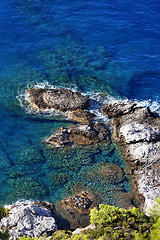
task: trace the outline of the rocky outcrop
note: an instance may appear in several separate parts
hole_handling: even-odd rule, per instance
[[[89,225],[89,214],[92,208],[96,206],[99,202],[98,198],[89,190],[84,190],[86,191],[81,191],[76,194],[73,195],[63,199],[61,201],[56,207],[57,209],[60,213],[63,218],[67,219],[70,223],[70,229],[75,230],[76,228],[87,227],[85,226]]]
[[[68,118],[76,122],[81,123],[77,125],[72,125],[71,127],[65,128],[60,128],[55,131],[51,136],[44,139],[43,142],[44,143],[51,147],[63,147],[75,145],[90,145],[94,143],[103,142],[108,141],[109,137],[109,133],[107,129],[104,125],[100,123],[94,122],[95,115],[87,110],[89,103],[89,96],[84,95],[79,92],[72,91],[68,89],[61,88],[53,89],[31,88],[26,90],[26,93],[24,99],[24,105],[27,105],[31,112],[38,113],[48,113],[54,111],[59,111],[63,116]]]
[[[90,144],[101,142],[101,141],[106,142],[109,140],[109,133],[107,129],[103,124],[99,123],[94,123],[90,124],[81,124],[73,126],[66,128],[60,128],[54,133],[49,137],[44,139],[42,143],[46,144],[51,147],[60,147],[76,145],[84,145],[82,146],[92,145]]]
[[[95,196],[91,193],[89,192],[83,191],[78,194],[74,195],[62,200],[61,203],[62,201],[62,207],[67,210],[77,210],[78,212],[88,214],[90,212],[91,208],[92,204],[93,206]]]
[[[136,105],[135,103],[129,102],[123,103],[124,102],[120,103],[112,103],[104,104],[101,109],[102,112],[110,119],[116,117],[117,117],[133,112],[133,110]]]
[[[51,110],[56,110],[64,112],[65,111],[72,111],[78,109],[83,109],[87,106],[89,99],[89,97],[81,94],[80,92],[75,92],[67,89],[61,88],[51,89],[47,89],[31,88],[26,90],[25,105],[29,105],[28,106],[33,112],[44,113]]]
[[[88,124],[92,122],[95,115],[89,112],[85,109],[86,110],[78,109],[74,111],[68,111],[67,114],[70,119],[77,122],[84,124]]]
[[[113,122],[115,127],[114,138],[120,143],[123,148],[124,156],[129,160],[132,165],[133,174],[136,181],[138,191],[144,196],[145,200],[144,204],[143,209],[148,210],[146,209],[152,206],[155,198],[160,196],[160,185],[159,181],[160,177],[160,123],[160,117],[152,113],[148,107],[139,107],[133,103],[116,103],[110,104],[105,104],[102,108],[102,112],[106,114],[109,118],[113,118]]]
[[[53,216],[53,208],[52,204],[47,202],[23,203],[22,202],[16,204],[12,206],[9,212],[9,215],[1,220],[0,225],[0,229],[3,229],[8,228],[10,236],[9,240],[10,239],[17,240],[19,236],[27,235],[31,237],[39,237],[45,233],[52,235],[53,232],[57,231],[57,226],[55,222],[55,220]],[[36,205],[38,204],[39,206]]]

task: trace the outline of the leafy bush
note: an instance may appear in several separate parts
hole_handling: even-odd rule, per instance
[[[0,207],[0,220],[8,215],[9,211],[9,210],[2,207]],[[9,236],[8,230],[3,230],[1,231],[0,232],[0,239],[3,240],[7,240]]]
[[[9,209],[6,209],[2,207],[0,207],[0,220],[4,217],[8,215],[9,211]]]
[[[39,238],[35,238],[35,237],[32,238],[28,236],[22,236],[24,237],[19,237],[19,240],[46,240],[46,236],[43,236]]]
[[[4,231],[0,231],[0,239],[2,240],[6,240],[10,237],[9,236],[8,230],[2,230]]]
[[[49,240],[61,240],[70,239],[70,238],[72,234],[72,232],[70,231],[58,230],[60,231],[56,231],[55,234],[54,232],[52,238]]]
[[[160,238],[160,198],[158,199],[156,199],[156,203],[153,210],[151,210],[151,213],[155,221],[155,224],[154,222],[153,227],[151,231],[150,239],[153,240],[159,240]]]

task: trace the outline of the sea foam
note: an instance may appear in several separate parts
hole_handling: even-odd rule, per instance
[[[105,122],[103,123],[108,123],[108,119],[100,110],[103,104],[112,103],[116,103],[120,102],[123,103],[132,102],[136,103],[138,107],[149,107],[152,112],[155,112],[160,115],[160,103],[157,101],[151,101],[151,99],[147,100],[129,99],[125,97],[120,97],[110,95],[106,93],[99,93],[90,92],[86,93],[80,93],[84,95],[89,95],[90,99],[89,104],[89,112],[95,114],[95,120]],[[16,96],[19,101],[21,107],[26,110],[27,113],[31,114],[35,114],[52,115],[63,115],[65,114],[60,111],[58,111],[53,108],[44,110],[41,112],[38,110],[33,110],[33,109],[29,103],[29,99],[30,95],[27,91],[25,91]],[[42,82],[44,83],[39,83],[31,84],[27,85],[27,88],[37,88],[41,89],[45,88],[50,89],[62,88],[62,86],[54,86],[50,84],[47,82]],[[64,88],[75,92],[79,91],[78,90],[76,85],[73,86]]]

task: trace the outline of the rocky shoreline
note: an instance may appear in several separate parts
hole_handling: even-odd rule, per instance
[[[112,130],[105,124],[101,122],[97,122],[94,114],[89,111],[90,97],[77,92],[62,88],[54,89],[44,89],[32,88],[26,90],[26,97],[23,101],[23,105],[29,109],[31,113],[40,114],[45,114],[51,112],[58,112],[75,123],[66,128],[60,128],[55,131],[48,137],[43,140],[43,144],[47,147],[52,148],[69,148],[73,146],[91,146],[98,143],[108,143],[113,140],[117,142],[120,146],[125,159],[129,162],[130,167],[129,172],[133,184],[133,192],[140,205],[140,209],[146,212],[153,207],[155,198],[160,197],[160,186],[159,182],[160,176],[160,118],[156,113],[152,113],[148,107],[141,107],[132,102],[104,103],[100,110],[109,120],[110,127],[112,125]],[[45,232],[52,233],[58,229],[55,221],[52,207],[49,208],[49,213],[45,212],[49,203],[37,203],[33,203],[28,206],[23,203],[18,206],[13,206],[10,214],[14,214],[14,209],[16,214],[24,216],[21,222],[15,222],[13,218],[20,219],[11,215],[1,220],[0,228],[8,227],[11,235],[16,239],[23,234],[27,234],[32,237],[37,237],[41,235]],[[84,190],[61,201],[61,209],[67,214],[72,214],[71,219],[74,212],[78,214],[82,213],[87,215],[90,211],[98,202],[93,192]],[[102,166],[102,177],[108,177],[111,170],[110,166]],[[83,224],[77,225],[76,217],[73,221],[73,229],[82,226]],[[18,207],[24,209],[18,214]],[[43,229],[46,224],[50,228]],[[14,223],[12,228],[10,222]],[[25,217],[27,211],[29,215]],[[37,215],[34,220],[33,215]],[[42,219],[42,224],[38,221]],[[127,208],[132,206],[130,203]],[[32,232],[35,227],[35,233]],[[102,105],[97,102],[97,105]],[[31,221],[28,216],[31,216]]]
[[[141,209],[146,212],[153,207],[155,198],[160,197],[160,186],[159,182],[160,176],[160,117],[156,113],[152,113],[148,107],[139,107],[134,103],[122,103],[104,104],[101,110],[108,118],[112,119],[115,129],[113,136],[115,140],[119,142],[126,160],[128,160],[131,165],[132,178],[134,182],[135,192],[137,189],[141,196],[142,203],[140,206]]]
[[[70,147],[73,145],[80,145],[85,146],[94,144],[98,142],[107,142],[113,139],[118,142],[121,147],[123,155],[129,163],[131,167],[130,171],[135,193],[136,193],[137,199],[141,202],[140,207],[143,211],[147,211],[147,209],[153,206],[154,199],[160,196],[160,187],[159,183],[160,171],[160,118],[156,113],[152,113],[148,107],[142,107],[133,102],[104,103],[100,110],[110,121],[108,122],[114,127],[112,132],[105,124],[95,121],[95,115],[90,112],[88,108],[91,100],[89,96],[67,89],[60,88],[58,89],[44,89],[32,88],[26,90],[27,95],[26,104],[33,112],[46,113],[47,110],[52,109],[55,111],[59,111],[64,116],[78,123],[78,124],[64,128],[60,128],[49,137],[44,139],[43,143],[50,147]],[[97,102],[99,106],[101,105]]]

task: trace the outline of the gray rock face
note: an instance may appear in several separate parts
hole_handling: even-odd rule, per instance
[[[45,233],[52,233],[56,231],[57,230],[57,226],[51,212],[46,208],[45,207],[41,208],[36,205],[33,204],[35,203],[21,203],[19,204],[13,205],[10,211],[8,216],[2,219],[0,223],[0,229],[7,228],[9,229],[10,238],[9,239],[17,240],[19,236],[27,235],[31,237],[38,237],[44,234]]]
[[[70,110],[72,111],[78,109],[78,108],[83,109],[85,108],[89,100],[89,97],[83,95],[79,92],[74,92],[70,90],[61,88],[53,89],[44,89],[32,88],[26,90],[26,97],[25,102],[26,100],[26,105],[29,105],[29,108],[33,111],[44,113],[48,111],[53,109],[54,110],[62,111],[62,112]]]
[[[53,133],[52,135],[47,138],[46,137],[43,141],[44,144],[46,144],[51,147],[62,147],[76,145],[90,145],[94,143],[102,142],[106,142],[109,141],[109,133],[108,131],[103,124],[99,123],[93,123],[89,124],[81,124],[74,126],[73,126],[66,128],[59,128],[57,132]]]
[[[103,112],[110,118],[113,118],[113,122],[115,126],[115,130],[114,135],[117,141],[122,145],[124,154],[131,163],[132,161],[132,165],[135,164],[134,176],[137,182],[138,190],[145,198],[144,206],[142,208],[147,211],[148,208],[153,207],[154,199],[160,196],[160,182],[159,184],[160,176],[160,117],[155,115],[151,113],[150,109],[145,107],[137,107],[136,104],[131,103],[127,103],[123,104],[114,103],[112,104],[105,104],[102,108]]]
[[[145,197],[145,201],[144,210],[145,208],[146,212],[149,212],[150,209],[152,209],[155,203],[155,198],[159,198],[160,196],[160,159],[155,163],[153,163],[149,166],[145,167],[142,169],[137,170],[136,174],[137,176],[138,187],[138,191],[142,193]]]
[[[145,165],[145,166],[153,163],[160,160],[160,143],[159,141],[155,143],[151,142],[149,143],[147,142],[131,144],[127,146],[128,152],[128,153],[133,161],[137,162],[138,161],[141,166]]]
[[[125,103],[121,102],[123,103],[114,103],[104,104],[101,109],[101,110],[108,118],[112,118],[121,116],[129,113],[133,111],[133,110],[136,105],[136,104],[131,102]]]
[[[135,143],[140,142],[149,142],[155,140],[160,134],[160,128],[156,127],[148,126],[144,124],[141,124],[137,122],[133,123],[131,123],[123,125],[122,126],[120,129],[120,133],[124,135],[127,144]]]

